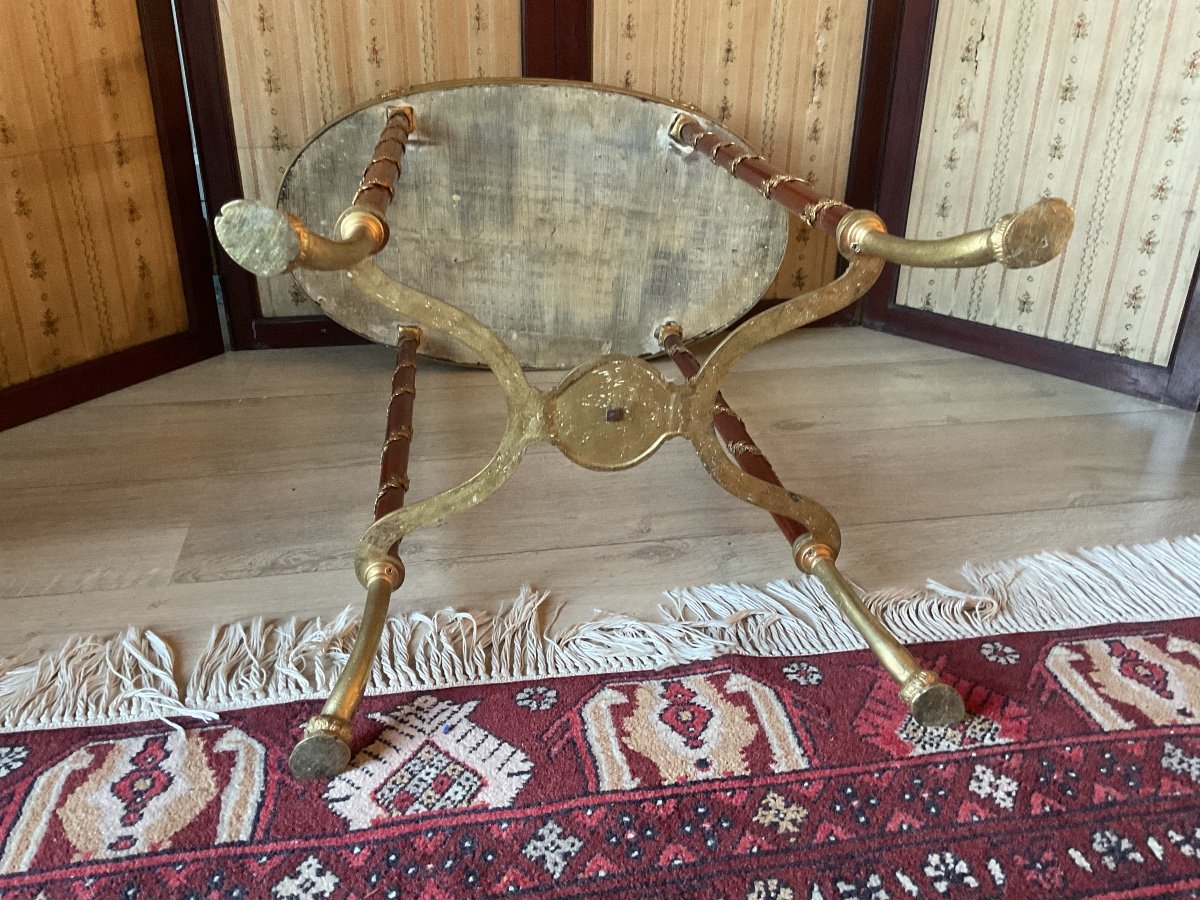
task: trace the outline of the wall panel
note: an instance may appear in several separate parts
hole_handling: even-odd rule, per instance
[[[421,83],[462,78],[517,76],[521,68],[519,0],[472,2],[465,0],[364,0],[317,0],[299,5],[285,0],[240,1],[220,0],[219,11],[238,157],[246,196],[273,204],[285,167],[312,134],[354,107],[388,90]],[[319,313],[319,309],[298,290],[290,276],[258,281],[263,315],[290,316]]]
[[[0,387],[14,385],[188,329],[188,323],[135,0],[33,0],[8,7],[0,38],[0,208],[0,284],[4,306],[0,310]]]
[[[856,106],[867,5],[866,0],[833,3],[810,0],[675,0],[653,4],[635,0],[595,0],[593,69],[595,81],[631,88],[695,105],[747,140],[749,145],[780,169],[806,178],[836,197],[844,192]],[[836,253],[831,241],[793,221],[793,237],[779,276],[767,295],[787,296],[833,278]]]

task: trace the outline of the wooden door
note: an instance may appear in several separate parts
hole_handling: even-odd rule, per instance
[[[1034,0],[994,0],[986,5],[920,2],[876,4],[876,16],[890,15],[899,26],[876,52],[891,61],[878,208],[892,231],[931,238],[989,224],[1000,215],[1047,195],[1063,196],[1077,208],[1076,232],[1062,259],[1037,270],[1004,272],[991,268],[974,271],[891,270],[866,300],[864,322],[869,326],[1196,410],[1200,400],[1200,219],[1194,212],[1200,185],[1200,134],[1192,111],[1200,106],[1200,49],[1194,33],[1195,3],[1041,2]]]
[[[0,172],[0,276],[4,306],[0,313],[0,428],[6,428],[217,353],[222,349],[208,245],[196,177],[171,6],[151,0],[31,0],[8,7],[0,34]]]

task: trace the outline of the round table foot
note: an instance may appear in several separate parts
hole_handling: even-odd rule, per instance
[[[963,720],[966,715],[965,705],[961,696],[953,687],[941,681],[937,681],[924,687],[909,703],[913,718],[922,726],[931,727],[951,725]]]
[[[351,758],[350,742],[352,737],[349,723],[338,716],[321,713],[311,718],[305,728],[305,735],[293,750],[289,760],[289,767],[294,777],[305,779],[330,779],[345,770]]]

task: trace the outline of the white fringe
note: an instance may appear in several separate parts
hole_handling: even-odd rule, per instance
[[[388,618],[366,693],[374,694],[558,676],[656,668],[714,657],[737,650],[730,642],[684,621],[649,622],[614,614],[556,631],[552,625],[561,606],[547,612],[546,595],[524,587],[518,597],[495,615],[482,611],[441,610],[431,614],[414,613]],[[227,709],[326,696],[349,655],[358,626],[349,607],[328,624],[318,619],[267,625],[259,618],[218,628],[194,670],[186,691],[189,701],[207,709]]]
[[[553,626],[559,608],[547,609],[546,597],[527,588],[498,614],[452,610],[402,615],[388,619],[368,690],[370,695],[568,675],[647,670],[734,653],[764,656],[801,656],[862,648],[862,640],[841,618],[814,580],[802,576],[761,587],[714,585],[671,591],[656,623],[614,614],[559,630]],[[191,675],[182,703],[172,676],[170,649],[153,633],[132,628],[114,639],[74,638],[52,657],[23,656],[0,666],[0,731],[112,723],[169,716],[214,717],[214,711],[325,696],[348,657],[358,625],[350,608],[330,621],[293,619],[277,623],[258,618],[218,628]],[[918,590],[890,589],[868,593],[863,600],[906,642],[936,641],[1200,616],[1200,534],[1131,547],[1101,547],[1069,553],[1050,552],[985,566],[967,565],[962,571],[970,589],[963,593],[933,582]]]
[[[191,708],[181,702],[173,673],[173,658],[170,648],[154,633],[132,627],[112,638],[72,637],[57,652],[47,655],[28,652],[0,663],[0,732],[130,722],[178,716],[188,716],[206,721],[218,718],[212,711]]]
[[[887,589],[864,594],[864,604],[883,619],[903,643],[987,637],[1002,634],[1064,630],[1104,624],[1156,621],[1200,616],[1200,534],[1142,545],[1099,547],[1069,553],[1053,551],[986,565],[966,564],[961,573],[970,589],[963,593],[930,580],[923,589]],[[803,655],[865,648],[863,640],[843,621],[814,579],[801,576],[798,580],[775,582],[762,589],[738,585],[715,585],[671,592],[673,617],[693,621],[709,617],[708,630],[731,641],[738,652],[759,655]]]

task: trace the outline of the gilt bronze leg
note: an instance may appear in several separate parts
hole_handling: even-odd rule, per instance
[[[331,778],[345,768],[351,758],[352,719],[363,697],[384,627],[391,595],[403,582],[404,568],[397,556],[399,541],[390,548],[387,560],[374,563],[366,570],[367,597],[363,615],[351,654],[321,712],[309,720],[302,739],[293,750],[289,762],[292,774],[299,778]],[[417,348],[421,338],[421,329],[406,326],[399,330],[396,365],[388,409],[387,429],[380,462],[380,488],[376,498],[374,512],[376,520],[402,507],[409,484],[407,471],[411,446]]]
[[[835,566],[832,553],[829,548],[804,536],[793,545],[795,561],[800,570],[816,577],[844,617],[859,633],[885,669],[900,686],[900,697],[910,709],[915,721],[924,726],[942,726],[961,721],[965,716],[964,700],[953,687],[941,681],[936,673],[923,669],[914,657],[897,639],[882,621],[863,604],[856,590]]]
[[[390,110],[379,140],[365,169],[350,206],[344,209],[335,226],[335,236],[331,239],[311,230],[299,219],[257,201],[235,200],[225,204],[213,224],[221,244],[238,264],[260,276],[278,275],[296,269],[338,271],[348,269],[377,253],[388,243],[390,232],[387,220],[387,211],[394,194],[408,140],[415,126],[411,107],[399,106]]]
[[[863,253],[903,265],[936,268],[966,268],[997,262],[1008,268],[1030,268],[1044,264],[1061,254],[1073,230],[1074,210],[1061,198],[1044,197],[1022,211],[1006,215],[989,227],[959,235],[932,240],[914,240],[888,234],[876,213],[853,209],[843,201],[825,196],[806,180],[780,172],[760,157],[706,129],[692,116],[681,112],[671,125],[670,136],[678,146],[701,153],[732,176],[754,187],[766,198],[780,204],[810,228],[816,228],[834,237],[843,231],[847,238],[843,252]]]
[[[835,566],[833,550],[816,541],[803,523],[772,512],[772,518],[791,545],[796,565],[805,573],[817,578],[844,618],[863,638],[886,670],[900,685],[900,694],[916,721],[925,726],[947,725],[961,720],[966,714],[961,696],[934,673],[924,669],[878,617],[863,604],[856,591]],[[783,487],[770,463],[754,442],[741,419],[718,393],[712,424],[724,442],[730,455],[744,471],[762,480]],[[658,340],[684,376],[690,381],[700,370],[700,363],[684,345],[680,326],[667,322],[658,330]]]

